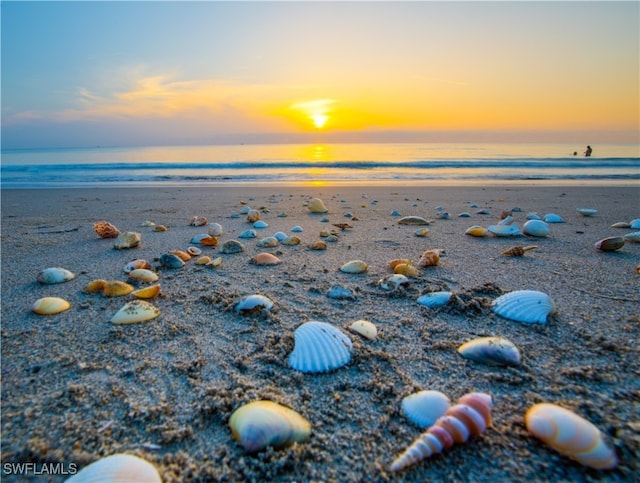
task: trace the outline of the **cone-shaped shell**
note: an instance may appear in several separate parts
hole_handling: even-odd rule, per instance
[[[490,365],[507,365],[516,366],[520,365],[521,357],[519,350],[511,341],[501,337],[483,337],[472,340],[461,345],[457,350],[460,355],[468,359]]]
[[[340,329],[330,324],[317,321],[311,321],[303,324],[294,331],[294,349],[289,356],[288,361],[290,366],[294,369],[304,373],[318,373],[327,372],[342,367],[350,361],[352,352],[352,341]]]
[[[147,299],[152,298],[156,296],[160,293],[160,284],[150,286],[146,287],[133,291],[132,294],[137,298],[143,299]]]
[[[124,282],[117,280],[113,280],[109,281],[106,281],[102,289],[103,296],[121,296],[126,295],[134,291],[134,287]]]
[[[530,323],[546,323],[549,315],[555,311],[555,303],[548,295],[542,292],[531,290],[518,290],[503,295],[494,300],[492,304],[492,311],[497,314],[505,318],[519,322]]]
[[[436,421],[446,413],[450,406],[450,401],[448,397],[440,391],[430,390],[423,390],[405,397],[402,401],[401,406],[404,414],[411,422],[424,429],[431,427]]]
[[[258,254],[250,260],[250,263],[257,265],[264,266],[278,265],[283,261],[276,256],[267,252],[263,252]]]
[[[153,305],[143,300],[134,300],[124,305],[113,317],[111,320],[112,323],[117,325],[130,324],[148,321],[160,316],[160,311]]]
[[[489,231],[485,228],[481,226],[475,225],[470,227],[465,231],[465,234],[476,237],[485,237],[489,235]]]
[[[235,309],[239,314],[244,315],[250,315],[259,312],[272,310],[271,309],[273,306],[273,301],[267,297],[263,295],[259,294],[254,294],[248,296],[244,298],[236,305]]]
[[[234,439],[240,443],[248,453],[254,453],[270,446],[278,449],[286,447],[296,442],[304,442],[309,436],[312,427],[307,420],[294,410],[270,401],[256,401],[244,405],[234,411],[230,418],[229,423]]]
[[[528,251],[533,250],[538,248],[538,247],[534,245],[528,246],[519,245],[512,247],[502,252],[503,255],[508,256],[518,256],[516,257],[523,256]]]
[[[61,298],[57,297],[45,297],[37,300],[32,306],[32,311],[37,314],[42,315],[51,315],[60,313],[69,309],[71,306],[69,302]]]
[[[357,274],[367,272],[368,266],[364,261],[360,260],[352,260],[347,262],[340,267],[340,271],[346,273]]]
[[[116,238],[120,234],[120,230],[116,227],[110,223],[106,221],[101,221],[94,223],[94,229],[100,238]]]
[[[422,253],[417,265],[421,268],[425,268],[430,266],[434,266],[438,264],[440,259],[440,250],[427,250]]]
[[[136,259],[129,262],[124,266],[123,271],[126,273],[130,273],[134,270],[139,269],[147,269],[151,267],[150,262],[144,259]]]
[[[37,281],[41,283],[48,284],[53,284],[65,282],[71,280],[75,278],[75,274],[68,270],[63,268],[57,267],[52,267],[42,270],[37,276]]]
[[[398,224],[403,225],[428,225],[432,222],[431,221],[421,217],[417,216],[407,216],[403,217],[398,220]]]
[[[366,320],[357,320],[349,325],[349,329],[354,332],[370,340],[375,340],[377,336],[377,329],[375,325],[371,322]]]
[[[546,237],[550,234],[550,230],[549,226],[545,221],[533,219],[526,222],[523,226],[523,230],[524,234],[531,236],[538,237]]]
[[[137,232],[128,231],[119,234],[114,243],[114,249],[124,249],[133,248],[138,246],[141,240],[141,234]]]
[[[317,198],[312,198],[309,202],[307,206],[310,212],[313,213],[324,213],[328,212],[328,210],[321,199]]]
[[[610,237],[600,240],[594,244],[596,248],[601,251],[614,251],[618,250],[624,246],[625,242],[625,237]]]
[[[154,272],[148,269],[142,268],[136,269],[131,271],[128,275],[129,278],[146,282],[153,282],[159,279],[158,275]]]
[[[76,474],[67,479],[65,483],[162,483],[161,477],[155,467],[150,463],[136,456],[127,454],[116,454],[100,459],[85,467]]]
[[[220,253],[225,254],[232,254],[244,252],[244,247],[241,243],[236,240],[229,240],[223,243],[220,249]]]
[[[618,465],[618,459],[614,451],[606,445],[601,432],[590,422],[569,410],[553,404],[543,403],[532,406],[525,415],[525,422],[528,432],[560,453],[586,466],[598,469],[612,469]]]

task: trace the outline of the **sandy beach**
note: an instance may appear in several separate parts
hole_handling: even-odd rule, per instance
[[[626,243],[618,252],[599,252],[593,245],[599,240],[632,232],[610,226],[640,217],[639,187],[501,186],[497,187],[315,186],[230,186],[217,188],[2,190],[2,481],[64,481],[66,476],[8,474],[7,463],[72,464],[79,469],[106,455],[132,453],[154,464],[165,483],[189,481],[575,481],[632,481],[640,472],[640,273],[640,243]],[[159,268],[161,295],[151,300],[162,315],[146,323],[118,326],[109,321],[132,296],[112,297],[82,292],[91,279],[128,280],[123,268],[130,260],[142,257],[158,268],[157,258],[173,249],[186,250],[192,238],[208,229],[188,225],[192,216],[203,216],[225,228],[219,244],[252,227],[240,211],[244,203],[259,211],[268,228],[259,229],[257,238],[241,240],[245,252],[220,255],[219,248],[201,247],[204,254],[223,259],[218,268],[187,263],[180,269]],[[389,464],[424,431],[404,417],[401,399],[424,388],[442,391],[453,401],[474,390],[493,397],[492,426],[483,434],[399,473],[390,473]],[[567,407],[598,426],[621,463],[615,470],[593,470],[567,459],[528,434],[523,421],[526,409],[542,401]],[[279,451],[271,448],[250,456],[232,437],[228,423],[231,413],[243,404],[265,398],[294,409],[312,423],[310,439]],[[341,329],[353,342],[353,358],[346,366],[325,374],[303,374],[287,366],[295,328],[310,320],[326,321]],[[522,289],[538,290],[552,297],[557,309],[546,324],[525,324],[501,318],[490,311],[490,303],[501,294]],[[547,238],[476,238],[464,234],[468,226],[496,224],[507,211],[521,228],[528,212],[560,214],[565,223],[554,223]],[[455,350],[466,341],[485,336],[506,337],[521,350],[522,364],[514,367],[492,366],[465,359]],[[376,284],[391,272],[387,261],[404,257],[415,262],[426,249],[444,249],[439,265],[425,268],[404,289],[388,293]],[[92,226],[98,220],[107,220],[123,231],[139,231],[143,240],[138,248],[114,250],[113,239],[99,239]],[[268,314],[241,316],[233,308],[244,296],[258,293],[270,297],[276,305]],[[433,310],[416,303],[418,295],[445,289],[457,293],[462,303]],[[45,296],[63,297],[72,309],[47,317],[30,312],[32,303]],[[289,234],[294,226],[302,226],[300,245],[258,248],[258,241],[279,231]],[[64,267],[77,276],[66,283],[43,285],[35,277],[46,267]],[[340,222],[351,225],[322,251],[310,250],[309,245]],[[350,323],[363,318],[376,324],[379,336],[372,342],[349,330]],[[398,225],[398,219],[409,214],[432,220],[427,237],[415,236],[416,226]],[[263,250],[276,254],[283,262],[275,266],[256,266],[249,260]],[[369,264],[366,274],[340,273],[343,263],[358,259]],[[352,289],[354,296],[346,301],[326,296],[334,284]],[[329,212],[312,215],[304,204],[313,196],[323,200]],[[501,252],[516,245],[538,245],[522,257],[504,257]],[[169,228],[161,233],[141,224],[148,220]],[[595,216],[581,216],[576,208],[597,208]],[[437,219],[438,206],[451,213],[450,219]]]

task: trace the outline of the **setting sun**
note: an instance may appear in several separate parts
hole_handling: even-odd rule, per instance
[[[319,114],[318,114],[311,116],[311,120],[312,119],[315,126],[319,129],[323,127],[326,123],[328,119],[328,115]]]
[[[320,100],[314,100],[295,103],[290,106],[291,109],[298,111],[304,115],[309,122],[309,119],[318,130],[324,127],[330,118],[329,114],[331,111],[331,105],[335,103],[335,101],[331,99],[322,99]]]

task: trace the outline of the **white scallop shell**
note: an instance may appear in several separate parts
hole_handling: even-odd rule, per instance
[[[57,267],[51,267],[43,270],[38,274],[37,279],[38,282],[46,284],[54,284],[64,282],[71,280],[75,278],[75,274],[68,270],[63,268]]]
[[[370,340],[375,340],[377,336],[377,329],[375,325],[371,322],[366,320],[356,320],[349,326],[350,330],[361,335],[366,338]]]
[[[636,232],[629,233],[623,236],[626,242],[636,243],[640,243],[640,231],[636,231]]]
[[[596,214],[597,212],[597,210],[596,209],[584,208],[577,208],[577,212],[584,216],[592,216]]]
[[[330,371],[346,365],[351,359],[352,349],[352,343],[349,337],[336,327],[328,323],[316,321],[309,321],[298,327],[294,333],[294,349],[288,357],[289,365],[294,369],[304,373],[320,373]]]
[[[564,219],[559,215],[554,213],[550,213],[544,216],[544,221],[548,223],[564,223]]]
[[[549,225],[545,221],[533,219],[526,222],[523,226],[523,230],[524,234],[531,236],[540,237],[545,237],[549,235],[550,231]]]
[[[67,479],[65,483],[131,483],[135,482],[154,483],[161,483],[162,481],[158,472],[152,464],[136,456],[127,454],[115,454],[110,456],[102,458],[84,468],[76,474]]]
[[[453,295],[453,293],[449,291],[438,291],[421,295],[417,300],[419,304],[430,308],[434,308],[441,307],[447,304]]]
[[[273,306],[273,302],[267,297],[263,295],[259,294],[254,294],[248,296],[243,299],[236,305],[235,309],[237,313],[244,314],[249,314],[258,311],[266,310],[269,311]]]
[[[487,227],[488,231],[496,236],[502,237],[517,236],[522,236],[523,234],[518,227],[517,224],[512,224],[510,225],[490,225]]]
[[[430,390],[423,390],[405,397],[402,401],[401,406],[406,417],[412,422],[422,428],[427,428],[433,425],[437,419],[444,415],[450,406],[450,401],[448,397],[440,391]]]
[[[503,295],[494,300],[492,304],[492,311],[497,314],[505,318],[519,322],[530,323],[546,323],[549,315],[555,311],[555,304],[551,298],[546,294],[542,292],[531,290],[518,290]]]

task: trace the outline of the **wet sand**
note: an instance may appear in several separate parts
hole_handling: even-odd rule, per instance
[[[123,452],[138,455],[154,464],[165,482],[196,481],[425,481],[510,481],[631,481],[640,471],[640,367],[638,346],[640,294],[640,244],[627,243],[616,253],[597,252],[593,244],[602,238],[631,232],[610,225],[640,217],[640,190],[636,187],[456,187],[251,187],[2,191],[2,481],[64,481],[65,476],[17,476],[6,473],[6,463],[73,464],[81,468],[103,456]],[[188,225],[192,216],[201,215],[224,226],[221,243],[251,227],[239,212],[245,200],[269,225],[254,239],[242,240],[246,252],[221,256],[217,248],[201,247],[206,254],[224,259],[217,269],[188,262],[183,268],[159,270],[162,295],[152,300],[162,314],[148,323],[117,327],[108,321],[131,296],[110,298],[81,292],[88,282],[97,278],[127,280],[122,267],[133,258],[155,259],[172,249],[187,249],[193,236],[208,230]],[[485,433],[396,475],[389,472],[389,465],[422,431],[402,415],[401,398],[422,389],[442,390],[453,401],[471,390],[489,393],[493,399],[493,424]],[[554,452],[528,434],[523,423],[526,410],[538,401],[559,404],[590,420],[602,431],[622,462],[616,470],[600,471],[586,468]],[[293,408],[312,423],[311,438],[292,447],[247,455],[230,434],[229,415],[243,403],[265,398]],[[287,366],[295,328],[309,320],[326,321],[344,330],[353,341],[354,355],[348,365],[328,374],[304,375]],[[547,324],[532,325],[501,319],[488,306],[500,294],[521,289],[539,290],[550,295],[558,308]],[[463,234],[469,226],[496,224],[502,212],[510,211],[521,228],[527,212],[560,214],[566,222],[552,225],[549,238],[474,238]],[[524,357],[519,367],[488,366],[462,358],[456,350],[463,342],[482,336],[502,336],[514,342]],[[386,293],[375,282],[391,273],[386,262],[399,257],[416,261],[425,249],[445,249],[439,265],[423,269],[407,289]],[[143,235],[139,248],[113,250],[113,240],[97,238],[92,223],[101,219]],[[239,316],[232,308],[243,296],[261,292],[276,302],[273,312],[260,316]],[[416,304],[418,294],[444,289],[456,292],[464,303],[435,310]],[[58,315],[40,316],[30,312],[31,303],[43,296],[62,296],[73,308]],[[301,245],[259,249],[257,240],[299,225]],[[35,282],[40,269],[63,266],[76,274],[76,279],[54,286]],[[323,251],[309,250],[307,246],[335,222],[352,225]],[[425,238],[414,236],[417,227],[399,225],[392,211],[434,219]],[[349,331],[348,325],[359,318],[372,321],[379,330],[377,341],[369,341]],[[252,266],[248,260],[263,250],[275,253],[284,263],[271,267]],[[370,267],[364,275],[341,274],[338,267],[352,259],[363,259]],[[354,290],[354,300],[331,299],[326,292],[336,283]],[[320,197],[330,210],[326,215],[310,214],[304,204],[310,197]],[[539,246],[522,257],[504,257],[501,251],[518,244]],[[163,233],[141,225],[146,219],[170,228]],[[594,217],[581,217],[575,208],[597,208]],[[452,214],[449,220],[435,219],[438,205]]]

